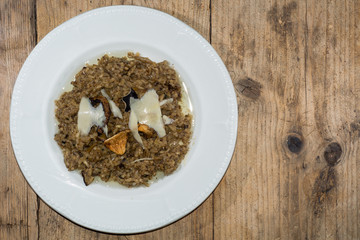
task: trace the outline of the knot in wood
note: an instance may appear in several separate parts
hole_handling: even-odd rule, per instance
[[[298,136],[290,135],[289,135],[287,139],[287,145],[289,150],[294,153],[299,153],[301,150],[303,146],[303,142]]]
[[[339,143],[335,142],[331,143],[325,148],[324,154],[324,157],[329,166],[332,166],[330,167],[337,165],[342,154],[342,149]]]
[[[238,80],[236,84],[235,83],[235,88],[237,89],[239,93],[251,99],[256,100],[260,97],[262,85],[258,82],[253,80],[253,79],[246,77],[246,78]]]

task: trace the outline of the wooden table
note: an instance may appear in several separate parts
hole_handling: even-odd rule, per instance
[[[194,239],[360,239],[360,106],[360,2],[355,0],[340,1],[322,0],[293,1],[239,0],[235,1],[217,0],[194,1],[86,0],[1,0],[0,5],[0,104],[2,112],[0,119],[0,239]],[[105,234],[81,227],[64,218],[47,206],[30,188],[19,169],[12,150],[9,132],[9,112],[12,89],[20,68],[33,47],[51,30],[63,22],[85,11],[99,7],[113,4],[132,4],[155,8],[175,16],[195,29],[213,45],[225,63],[231,75],[238,97],[239,120],[237,144],[231,164],[225,176],[215,191],[202,205],[189,215],[169,226],[144,234],[122,236]]]

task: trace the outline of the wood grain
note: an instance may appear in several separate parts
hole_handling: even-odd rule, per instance
[[[24,1],[0,1],[0,105],[2,112],[0,115],[0,195],[0,239],[25,239],[36,235],[37,225],[27,220],[34,215],[34,208],[28,206],[28,199],[36,199],[36,195],[33,193],[23,177],[18,166],[12,150],[9,129],[9,121],[11,94],[18,72],[29,53],[35,45],[34,30],[34,11],[33,7],[34,3],[32,0]]]
[[[356,154],[359,145],[358,124],[358,105],[359,97],[358,86],[360,81],[355,57],[359,50],[359,45],[355,45],[356,27],[354,17],[359,15],[355,0],[344,3],[332,1],[278,1],[274,2],[256,1],[240,1],[228,3],[214,1],[212,16],[212,44],[223,58],[230,72],[239,97],[239,125],[238,140],[233,161],[224,179],[214,193],[215,239],[359,239],[359,220],[358,196],[360,171],[356,166],[359,162],[359,158]],[[324,155],[325,148],[332,142],[340,143],[342,153],[335,166],[329,167]],[[289,145],[288,139],[297,139],[302,143],[302,147]],[[228,9],[228,15],[214,9]],[[244,83],[250,90],[244,92]],[[248,85],[248,78],[253,82]],[[258,95],[255,99],[254,92]]]
[[[216,239],[360,239],[360,148],[360,3],[356,0],[339,1],[325,0],[314,1],[286,0],[184,1],[96,0],[36,0],[14,1],[0,1],[0,106],[3,110],[0,119],[0,239]],[[235,152],[227,173],[213,194],[195,211],[173,224],[155,231],[133,235],[112,235],[89,230],[71,222],[54,211],[38,198],[25,181],[13,155],[9,133],[9,110],[12,88],[19,70],[30,51],[49,31],[72,17],[94,8],[118,4],[140,5],[161,10],[178,18],[194,28],[213,45],[225,63],[231,75],[237,93],[239,114],[238,135]]]

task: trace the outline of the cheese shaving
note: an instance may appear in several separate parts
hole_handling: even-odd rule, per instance
[[[139,142],[142,147],[144,147],[143,142],[138,132],[138,120],[137,116],[134,111],[132,111],[130,112],[129,123],[129,128],[131,131],[135,139]]]
[[[137,123],[145,124],[154,129],[157,133],[160,138],[165,136],[166,134],[163,121],[162,122],[162,117],[159,100],[158,101],[158,96],[155,90],[151,89],[146,92],[141,99],[135,99],[131,97],[130,100],[130,107],[131,111],[129,121],[129,127],[133,134],[135,139],[143,146],[141,138],[138,131]]]
[[[99,104],[95,109],[91,104],[90,99],[85,97],[82,97],[79,108],[78,115],[78,119],[77,126],[78,124],[78,129],[81,135],[88,135],[92,126],[95,125],[104,129],[104,130],[107,135],[107,128],[104,123],[106,119],[102,104]]]
[[[174,121],[174,119],[172,119],[165,115],[162,116],[164,124],[167,125],[172,124]]]
[[[160,102],[160,106],[162,106],[168,103],[169,103],[173,102],[173,98],[168,98],[170,99],[165,99]]]
[[[108,94],[106,93],[104,89],[103,90],[102,88],[101,93],[108,101],[110,106],[111,111],[115,117],[122,118],[122,114],[119,108],[115,103],[116,102],[112,101]]]
[[[134,163],[146,160],[154,160],[151,158],[139,158],[141,159],[137,159],[132,162],[133,163]]]

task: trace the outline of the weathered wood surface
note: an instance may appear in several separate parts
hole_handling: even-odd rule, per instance
[[[217,1],[213,0],[199,1],[136,1],[35,0],[15,1],[5,0],[0,2],[0,104],[2,111],[0,119],[0,239],[360,239],[360,159],[359,155],[360,126],[360,2],[356,0],[344,1],[321,0],[317,1],[273,1],[257,0]],[[18,167],[12,151],[9,133],[9,113],[12,88],[19,70],[32,49],[49,31],[70,18],[91,9],[114,4],[131,4],[151,7],[168,13],[187,23],[212,43],[225,63],[231,75],[238,96],[239,112],[239,128],[236,148],[232,162],[224,178],[213,194],[197,209],[189,215],[173,224],[158,230],[142,234],[125,236],[105,234],[80,227],[55,212],[39,199],[26,182]]]

